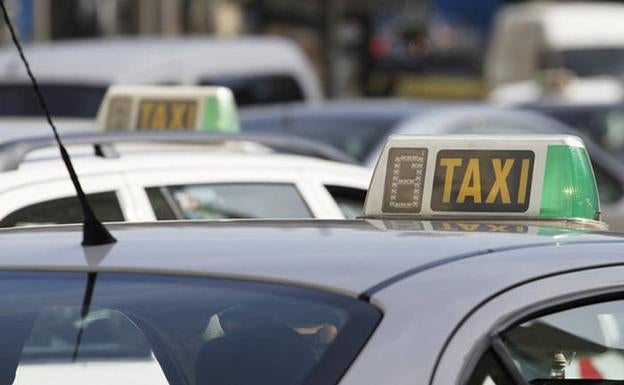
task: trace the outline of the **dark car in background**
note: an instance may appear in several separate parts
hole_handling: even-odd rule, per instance
[[[583,136],[592,161],[605,218],[613,230],[624,230],[624,167],[620,160],[591,140],[591,136],[580,133],[573,128],[539,112],[531,111],[525,108],[494,106],[481,103],[450,103],[374,99],[362,100],[340,101],[311,105],[295,104],[247,108],[241,111],[241,125],[243,132],[256,133],[286,133],[320,141],[331,145],[347,153],[364,165],[373,167],[386,138],[393,134],[418,134],[435,135],[458,134],[567,134]]]

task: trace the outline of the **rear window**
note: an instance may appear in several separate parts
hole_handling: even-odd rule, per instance
[[[299,84],[296,79],[289,75],[283,74],[275,74],[273,75],[251,75],[225,76],[206,78],[200,79],[200,85],[205,85],[222,86],[230,88],[233,92],[236,102],[238,106],[269,104],[283,102],[291,102],[304,101],[304,94]]]
[[[80,223],[83,222],[83,213],[77,196],[71,196],[37,203],[21,208],[11,213],[0,221],[0,227],[14,227],[36,225]],[[87,198],[98,218],[104,222],[119,222],[124,221],[124,216],[117,196],[114,191],[88,194]]]
[[[247,117],[243,114],[241,118],[243,132],[256,133],[264,132],[269,133],[295,135],[314,140],[330,145],[346,153],[360,162],[364,162],[380,145],[391,132],[393,127],[398,124],[402,117],[394,119],[372,119],[365,117],[359,119],[355,118],[311,116],[281,116],[276,114],[272,116],[262,117]]]
[[[365,302],[325,292],[278,285],[192,277],[103,273],[19,273],[5,272],[0,274],[2,335],[0,374],[2,383],[26,384],[38,383],[66,385],[77,384],[216,384],[241,385],[245,384],[298,385],[314,379],[314,383],[335,384],[374,329],[380,318],[380,312]]]
[[[106,87],[78,85],[56,84],[40,84],[39,86],[44,96],[49,109],[53,116],[84,118],[92,118],[96,116],[101,101],[106,91]],[[0,85],[0,116],[42,116],[43,114],[35,94],[30,84],[17,84],[15,85]]]

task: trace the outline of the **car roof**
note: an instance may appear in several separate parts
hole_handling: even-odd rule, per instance
[[[535,130],[534,132],[543,132],[547,133],[558,132],[575,131],[574,130],[555,119],[545,115],[533,111],[486,104],[471,104],[473,105],[447,106],[440,106],[430,109],[419,115],[411,118],[405,121],[397,128],[396,132],[406,133],[431,134],[444,134],[449,132],[458,123],[466,124],[473,120],[477,121],[481,118],[486,117],[490,119],[512,120],[515,122],[520,122],[524,125]]]
[[[218,147],[211,151],[205,146],[194,147],[190,146],[177,147],[174,145],[169,148],[165,146],[145,147],[131,147],[118,158],[103,158],[93,155],[92,146],[80,146],[76,149],[68,148],[73,157],[72,162],[80,174],[91,174],[148,170],[193,169],[209,171],[214,169],[243,170],[255,175],[263,171],[291,171],[296,173],[306,170],[322,173],[329,172],[361,180],[362,188],[366,188],[370,178],[371,170],[360,166],[303,156],[282,154],[260,151],[256,152],[238,151],[234,149],[225,149]],[[45,179],[67,177],[67,172],[56,148],[48,148],[34,153],[15,170],[3,172],[0,181],[0,190],[6,190],[25,183]]]
[[[141,273],[206,275],[224,278],[279,282],[326,289],[355,296],[381,283],[409,273],[468,258],[499,252],[504,259],[504,251],[548,245],[555,247],[567,244],[624,242],[620,236],[606,233],[587,233],[541,226],[527,226],[525,233],[499,233],[455,232],[416,229],[422,222],[412,222],[411,230],[388,230],[375,221],[271,220],[234,220],[226,221],[161,222],[138,224],[109,224],[108,228],[118,241],[114,244],[84,248],[80,246],[81,225],[7,229],[0,230],[0,243],[3,247],[0,270],[143,272]],[[522,267],[509,264],[509,269]]]
[[[25,45],[25,52],[33,70],[40,82],[69,82],[107,86],[112,83],[135,84],[170,82],[184,84],[195,84],[199,78],[217,75],[238,75],[286,73],[295,76],[302,85],[306,95],[315,100],[320,98],[320,87],[316,78],[309,75],[315,73],[300,49],[290,40],[277,37],[249,37],[220,39],[203,36],[159,38],[151,37],[81,40]],[[0,81],[7,83],[27,81],[26,74],[13,47],[0,49]]]
[[[425,100],[392,99],[374,98],[367,98],[365,99],[352,99],[330,100],[315,104],[295,103],[288,103],[265,106],[254,106],[241,108],[240,115],[242,121],[258,119],[282,119],[290,117],[295,118],[335,118],[364,120],[372,118],[398,120],[427,111],[429,109],[447,105],[452,106],[464,104],[462,103],[429,101]]]
[[[51,129],[45,117],[19,117],[15,116],[7,117],[4,116],[0,118],[0,142],[22,139],[27,137],[48,136],[52,136]],[[93,119],[73,118],[64,118],[54,117],[54,123],[61,135],[67,134],[88,133],[92,133],[96,132],[95,122]]]

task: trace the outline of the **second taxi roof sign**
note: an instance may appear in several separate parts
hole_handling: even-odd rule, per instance
[[[538,219],[567,219],[598,220],[600,212],[596,185],[588,155],[581,139],[571,136],[476,136],[394,136],[388,140],[375,169],[366,200],[364,212],[364,217],[459,218]]]
[[[228,88],[222,87],[178,86],[110,86],[103,100],[97,115],[97,128],[101,131],[148,131],[171,130],[208,131],[225,133],[239,131],[239,122],[237,110],[233,94]]]

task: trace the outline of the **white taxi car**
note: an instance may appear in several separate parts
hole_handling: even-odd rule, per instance
[[[618,384],[624,380],[624,288],[624,238],[604,231],[593,174],[581,140],[571,137],[493,138],[489,137],[423,138],[397,137],[387,143],[373,176],[363,219],[348,221],[186,221],[108,225],[116,243],[80,247],[80,226],[54,226],[0,230],[0,297],[1,379],[8,384],[181,384],[274,385],[341,384],[435,385]]]
[[[69,134],[64,136],[68,149],[75,157],[75,166],[97,214],[105,221],[142,221],[186,219],[243,218],[321,218],[336,219],[351,218],[360,215],[371,172],[358,166],[342,163],[351,159],[326,145],[284,137],[237,135],[238,120],[231,90],[219,87],[112,87],[107,94],[98,115],[97,126],[102,133]],[[0,143],[0,227],[25,225],[81,222],[82,216],[66,172],[53,142],[49,137],[23,137]]]

